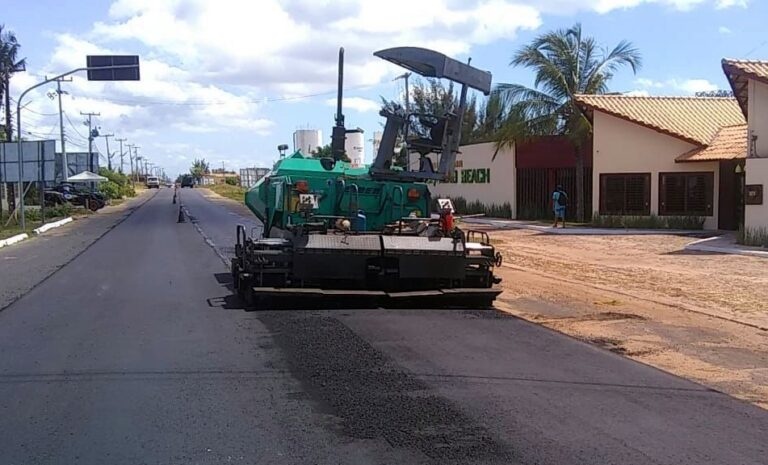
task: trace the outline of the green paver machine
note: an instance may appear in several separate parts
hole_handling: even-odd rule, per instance
[[[263,231],[254,237],[241,225],[237,225],[237,240],[231,270],[238,294],[251,306],[263,300],[290,300],[297,297],[326,298],[336,304],[347,298],[356,303],[377,305],[414,304],[419,300],[431,306],[488,306],[501,291],[493,287],[501,281],[492,271],[501,264],[501,256],[491,244],[487,232],[464,231],[453,225],[452,206],[441,198],[434,213],[428,183],[451,180],[460,143],[460,131],[469,88],[488,94],[491,88],[491,74],[425,48],[401,47],[377,51],[374,55],[425,77],[450,80],[461,85],[459,104],[453,112],[441,115],[409,114],[398,109],[379,113],[387,119],[377,154],[371,166],[355,167],[344,160],[346,133],[342,108],[344,50],[340,48],[336,123],[332,131],[332,157],[317,158],[297,152],[279,159],[270,173],[245,194],[245,203],[263,224]],[[396,167],[397,153],[407,152],[406,159],[418,153],[418,162]],[[402,144],[412,122],[417,120],[422,130]]]

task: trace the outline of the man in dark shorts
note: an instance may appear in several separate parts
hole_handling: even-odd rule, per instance
[[[558,185],[552,195],[553,209],[555,219],[553,227],[557,228],[559,219],[563,220],[562,221],[562,227],[565,228],[565,221],[566,209],[568,197],[561,185]]]

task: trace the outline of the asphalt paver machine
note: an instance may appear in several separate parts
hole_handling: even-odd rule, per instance
[[[459,149],[462,123],[469,88],[488,95],[491,89],[491,74],[427,48],[401,47],[377,51],[374,55],[427,78],[446,79],[460,85],[459,102],[451,112],[439,115],[410,114],[399,108],[380,111],[386,121],[379,147],[372,164],[360,168],[344,161],[346,133],[342,105],[344,50],[340,49],[336,122],[332,131],[331,156],[323,158],[298,152],[279,158],[270,173],[245,194],[245,203],[263,224],[263,229],[255,233],[238,224],[235,256],[231,261],[231,271],[238,294],[251,306],[311,300],[315,305],[325,301],[335,306],[345,301],[354,305],[411,305],[488,307],[500,292],[493,268],[501,265],[501,256],[491,244],[487,233],[457,228],[450,201],[431,198],[429,185],[452,179]]]

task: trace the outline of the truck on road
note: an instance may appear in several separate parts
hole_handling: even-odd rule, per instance
[[[148,176],[147,178],[146,185],[148,189],[155,188],[160,188],[160,182],[158,177],[154,176]]]

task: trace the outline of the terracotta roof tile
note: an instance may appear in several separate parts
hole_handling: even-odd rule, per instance
[[[722,68],[729,81],[735,97],[738,99],[740,106],[745,117],[748,113],[748,81],[751,79],[768,84],[768,61],[762,60],[744,60],[722,59]]]
[[[621,95],[577,95],[575,100],[585,107],[615,116],[698,145],[708,145],[720,128],[726,126],[745,124],[745,119],[735,98],[662,97],[631,96]]]
[[[722,127],[712,139],[707,147],[694,149],[676,158],[676,162],[711,161],[737,159],[746,158],[748,149],[748,126],[745,124],[739,125]]]
[[[723,65],[729,66],[733,69],[739,71],[744,74],[751,76],[757,79],[763,79],[768,80],[768,61],[762,60],[746,60],[724,59],[722,61]]]

